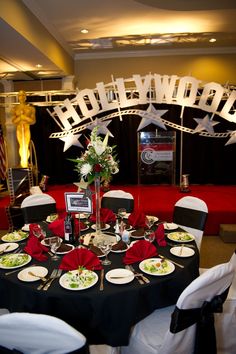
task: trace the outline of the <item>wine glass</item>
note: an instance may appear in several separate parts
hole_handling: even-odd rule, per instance
[[[149,230],[151,229],[155,222],[155,221],[154,217],[150,216],[147,216],[145,219],[145,223]]]
[[[144,235],[144,239],[149,242],[153,242],[155,238],[155,234],[152,230],[148,230],[146,231],[145,231]]]
[[[126,214],[126,209],[124,208],[120,208],[119,207],[118,212],[119,217],[120,215],[121,221],[123,221],[123,219]]]
[[[101,264],[104,265],[110,265],[111,263],[111,262],[108,258],[108,254],[110,251],[112,247],[112,244],[111,243],[107,241],[104,241],[100,243],[99,242],[98,246],[100,249],[105,255],[105,259],[101,261]]]
[[[51,249],[54,254],[51,258],[53,260],[58,260],[59,258],[59,257],[56,253],[57,250],[60,246],[62,242],[62,239],[60,237],[56,236],[49,238],[49,244],[51,248]]]

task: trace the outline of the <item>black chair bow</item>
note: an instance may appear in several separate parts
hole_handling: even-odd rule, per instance
[[[202,307],[194,309],[179,309],[177,306],[172,314],[170,329],[170,332],[177,333],[191,326],[196,323],[197,324],[196,328],[195,343],[194,350],[194,354],[217,354],[216,345],[216,339],[214,323],[214,313],[221,313],[223,310],[223,304],[226,299],[228,294],[229,288],[227,288],[222,294],[214,296],[211,301],[205,301],[202,306]]]

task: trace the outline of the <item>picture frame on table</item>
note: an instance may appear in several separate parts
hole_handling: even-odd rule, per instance
[[[92,197],[89,195],[84,194],[86,193],[72,192],[67,192],[65,193],[65,197],[66,211],[68,212],[85,213],[92,214],[93,210],[92,201]]]

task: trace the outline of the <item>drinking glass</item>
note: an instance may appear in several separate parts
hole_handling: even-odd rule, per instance
[[[126,209],[124,208],[119,208],[118,210],[118,214],[120,217],[123,222],[123,219],[126,214]]]
[[[113,245],[109,242],[104,241],[104,242],[99,243],[98,246],[100,249],[105,255],[105,259],[101,261],[101,264],[104,265],[110,265],[111,263],[111,262],[108,258],[108,254],[110,251],[112,246]]]
[[[49,244],[51,248],[51,249],[54,254],[51,258],[53,260],[58,260],[60,258],[56,253],[57,250],[60,246],[62,242],[62,239],[60,237],[57,236],[49,238]]]
[[[149,242],[153,242],[155,238],[155,233],[151,230],[147,230],[149,231],[145,231],[144,235],[144,239]]]
[[[149,230],[151,229],[155,222],[155,219],[151,216],[147,216],[145,219],[145,223]]]

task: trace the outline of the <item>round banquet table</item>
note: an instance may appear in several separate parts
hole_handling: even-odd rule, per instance
[[[41,281],[29,282],[22,282],[17,278],[18,271],[10,275],[5,275],[6,269],[0,269],[0,308],[8,308],[10,312],[26,312],[52,315],[62,319],[85,335],[89,344],[104,344],[115,346],[128,345],[129,336],[131,328],[136,323],[150,314],[156,309],[175,304],[182,291],[187,287],[189,283],[199,275],[199,254],[196,246],[194,249],[195,253],[192,257],[184,258],[180,258],[172,255],[169,251],[172,246],[160,247],[156,246],[159,253],[166,257],[184,265],[184,269],[176,266],[173,273],[163,276],[159,276],[145,275],[151,282],[140,285],[136,277],[132,282],[120,285],[111,283],[104,278],[104,291],[99,291],[100,279],[100,271],[96,271],[99,277],[99,281],[92,287],[88,289],[79,291],[73,291],[62,288],[57,279],[53,282],[51,286],[47,291],[36,290]],[[109,258],[113,263],[109,266],[104,266],[105,273],[114,268],[124,268],[123,258],[125,253],[114,253],[110,252]],[[49,270],[49,275],[54,268],[58,268],[60,261],[52,261],[49,255],[47,262],[39,262],[32,259],[28,266],[32,264],[44,266]],[[133,263],[135,270],[139,271],[138,263]],[[25,246],[26,242],[20,242],[21,249]]]

